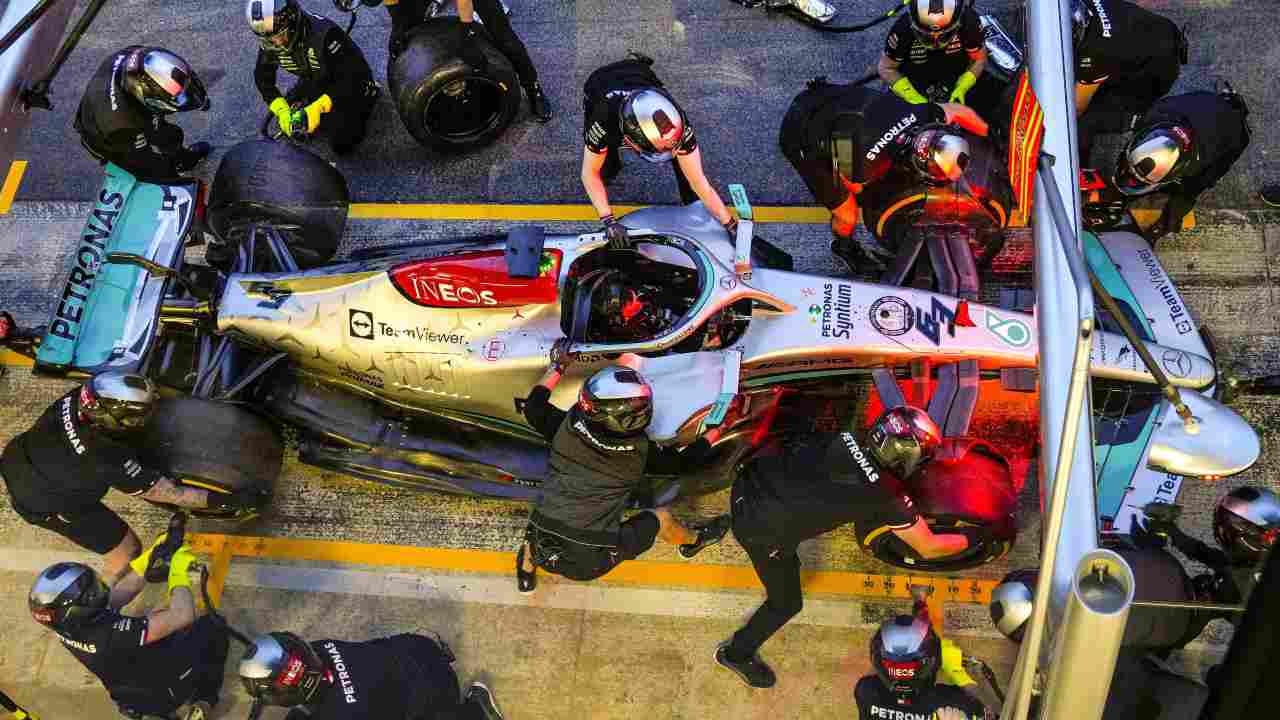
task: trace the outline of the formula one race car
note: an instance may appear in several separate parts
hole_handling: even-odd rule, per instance
[[[846,421],[870,375],[884,404],[895,404],[899,377],[929,387],[928,408],[948,436],[947,451],[904,487],[937,531],[967,534],[971,547],[958,556],[925,562],[888,532],[872,543],[873,554],[887,562],[919,570],[950,570],[982,564],[1007,552],[1016,534],[1013,513],[1020,483],[999,451],[967,435],[982,379],[1022,393],[1037,390],[1035,316],[917,289],[870,284],[751,265],[751,222],[732,239],[701,205],[642,209],[625,217],[636,248],[610,251],[602,234],[549,234],[537,226],[514,227],[504,235],[359,250],[340,262],[330,262],[345,222],[346,186],[329,164],[287,144],[254,141],[231,150],[219,169],[207,213],[199,184],[148,185],[111,166],[36,360],[38,370],[69,375],[119,369],[147,374],[172,392],[149,431],[156,458],[186,482],[222,489],[272,482],[280,464],[279,427],[295,430],[302,462],[390,484],[532,500],[547,473],[547,445],[524,421],[520,404],[547,366],[551,345],[567,336],[577,360],[551,399],[562,408],[572,404],[585,377],[613,362],[636,368],[654,386],[655,412],[649,432],[656,442],[684,447],[710,425],[727,425],[707,466],[687,476],[654,478],[651,501],[724,488],[744,461],[769,444],[814,429],[815,407],[836,407]],[[1095,388],[1116,399],[1099,415],[1114,427],[1097,435],[1108,473],[1102,477],[1103,514],[1165,491],[1168,477],[1227,475],[1243,471],[1259,457],[1259,439],[1243,419],[1207,395],[1216,379],[1215,363],[1158,261],[1136,235],[1088,237],[1089,257],[1201,422],[1196,436],[1186,433],[1123,335],[1096,331],[1091,359]],[[184,243],[203,224],[220,240],[207,253],[215,266],[183,265]],[[266,169],[298,179],[292,186],[254,181]]]

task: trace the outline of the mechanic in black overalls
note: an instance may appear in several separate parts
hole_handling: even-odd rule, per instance
[[[349,154],[365,137],[368,119],[380,94],[364,55],[343,30],[327,18],[301,9],[295,0],[247,0],[246,16],[252,30],[261,40],[254,73],[255,84],[284,135],[321,133],[327,138],[338,156]],[[279,67],[300,78],[287,95],[281,93],[275,82]]]
[[[1188,57],[1188,47],[1185,35],[1172,21],[1125,0],[1073,0],[1072,13],[1076,87],[1075,104],[1078,121],[1080,164],[1089,167],[1094,136],[1103,133],[1120,133],[1130,129],[1135,118],[1143,114],[1171,89]]]
[[[591,203],[601,219],[612,248],[626,247],[628,239],[626,230],[613,215],[606,187],[622,169],[621,149],[625,146],[650,163],[670,161],[675,174],[682,204],[686,205],[701,200],[709,213],[725,226],[732,239],[736,234],[736,221],[705,175],[695,132],[687,117],[652,69],[653,60],[633,52],[629,58],[599,68],[591,73],[584,85],[584,147],[581,171],[581,179]]]
[[[34,352],[44,334],[44,328],[21,328],[11,314],[6,311],[0,311],[0,347],[7,347],[17,352]]]
[[[992,111],[998,98],[999,86],[989,80],[975,89],[983,75],[987,57],[983,34],[978,15],[970,0],[910,0],[908,11],[899,17],[886,37],[884,49],[877,68],[879,76],[894,93],[910,104],[922,104],[946,98],[947,102],[972,105],[985,115]]]
[[[114,163],[145,182],[172,180],[194,167],[209,154],[211,147],[208,142],[197,142],[185,148],[183,129],[164,120],[164,115],[195,110],[208,111],[210,104],[203,83],[185,60],[161,47],[130,46],[114,53],[101,64],[88,83],[73,122],[85,148],[99,161]]]
[[[1168,200],[1159,219],[1146,233],[1150,241],[1179,230],[1186,215],[1192,211],[1200,194],[1215,186],[1247,148],[1251,134],[1246,103],[1237,93],[1228,92],[1199,92],[1167,97],[1158,101],[1138,122],[1132,138],[1118,157],[1112,184],[1121,195],[1135,197],[1159,191],[1168,194]]]
[[[411,632],[363,642],[321,640],[309,643],[289,632],[275,632],[259,636],[246,650],[237,671],[249,695],[262,705],[292,708],[285,720],[503,720],[492,692],[481,682],[473,682],[463,697],[459,690],[459,680],[452,666],[455,657],[445,642]]]
[[[63,561],[40,573],[28,596],[33,619],[55,631],[65,648],[100,680],[125,717],[206,720],[219,698],[229,643],[225,630],[208,615],[197,618],[189,571],[195,557],[188,546],[181,547],[169,559],[168,577],[169,597],[167,605],[137,617],[118,612],[145,586],[142,577],[150,560],[151,549],[137,560],[125,580],[109,588],[89,566]],[[152,548],[163,543],[163,535]]]
[[[139,540],[126,523],[100,501],[110,488],[156,502],[194,508],[239,509],[257,506],[265,499],[252,492],[210,497],[208,491],[182,487],[141,461],[133,446],[154,405],[157,395],[150,381],[140,376],[111,372],[96,375],[83,386],[62,396],[41,415],[32,428],[12,439],[0,455],[0,473],[5,481],[15,512],[28,523],[56,532],[84,548],[104,556],[104,580],[116,587],[128,573],[128,563],[142,551]]]
[[[927,621],[918,617],[899,615],[882,623],[871,641],[871,662],[874,672],[860,679],[855,686],[854,697],[860,720],[984,720],[986,708],[980,701],[958,686],[936,682],[944,660],[941,640]]]
[[[885,532],[892,532],[925,559],[960,553],[969,543],[964,535],[934,534],[899,486],[899,478],[909,478],[930,456],[942,439],[936,424],[920,409],[900,406],[884,412],[860,439],[852,432],[817,434],[797,440],[778,454],[765,455],[750,462],[731,488],[731,512],[734,535],[747,553],[767,593],[766,600],[743,627],[717,649],[716,662],[737,674],[751,688],[773,687],[777,676],[756,651],[803,608],[798,544],[853,522],[861,546]]]
[[[457,40],[457,51],[460,57],[471,66],[482,71],[487,67],[487,61],[476,39],[482,31],[476,27],[475,18],[478,15],[492,44],[510,61],[529,102],[531,114],[540,123],[548,122],[552,116],[552,108],[538,80],[538,74],[526,47],[512,27],[501,0],[457,0],[457,10],[460,21],[460,36]],[[438,0],[359,0],[368,7],[386,5],[391,21],[389,53],[393,60],[402,49],[410,31],[432,15]],[[340,10],[350,11],[356,0],[334,0]]]
[[[582,388],[578,402],[566,413],[551,405],[549,399],[571,357],[565,351],[566,341],[560,340],[552,350],[550,367],[526,400],[524,411],[527,422],[551,443],[550,474],[531,513],[524,543],[517,554],[517,585],[522,594],[535,590],[537,567],[573,580],[586,581],[602,577],[622,561],[633,559],[648,551],[658,537],[679,546],[679,555],[686,560],[723,539],[729,528],[727,519],[719,519],[692,532],[679,523],[666,508],[649,509],[621,521],[634,493],[642,488],[646,474],[677,475],[706,461],[720,432],[718,428],[711,429],[682,453],[654,446],[644,432],[653,415],[652,389],[638,372],[621,366],[608,367],[594,374]]]
[[[816,78],[793,100],[783,120],[778,138],[782,151],[809,188],[817,201],[831,211],[832,251],[846,261],[854,272],[868,260],[852,234],[858,220],[857,196],[864,186],[884,177],[899,162],[910,162],[929,179],[962,173],[968,156],[968,142],[961,136],[945,131],[945,124],[955,124],[975,134],[985,136],[989,126],[972,109],[957,103],[912,104],[894,95],[859,86],[830,84],[823,78]],[[852,177],[842,175],[833,161],[833,147],[838,138],[847,138]],[[917,138],[924,153],[917,153]]]

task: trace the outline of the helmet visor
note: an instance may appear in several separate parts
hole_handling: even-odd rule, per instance
[[[1131,196],[1141,195],[1154,191],[1166,183],[1151,180],[1144,176],[1143,171],[1154,167],[1154,162],[1149,159],[1145,159],[1135,167],[1129,163],[1127,156],[1122,156],[1118,166],[1117,172],[1113,180],[1113,184],[1120,193]]]

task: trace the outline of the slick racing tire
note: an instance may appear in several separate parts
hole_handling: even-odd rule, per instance
[[[316,267],[330,260],[336,252],[345,228],[350,200],[347,184],[340,172],[323,159],[290,143],[261,139],[242,142],[230,149],[221,160],[212,184],[206,216],[209,229],[225,243],[226,252],[232,257],[239,246],[247,240],[251,224],[276,225],[300,268]],[[215,259],[211,254],[209,263],[226,269],[231,257]]]
[[[184,486],[225,494],[244,489],[257,489],[270,494],[281,469],[283,458],[283,443],[275,428],[266,420],[236,405],[183,396],[160,399],[145,430],[144,459]],[[196,509],[190,512],[197,517],[244,520],[256,515],[257,511],[228,512]]]
[[[418,142],[437,152],[458,152],[488,145],[503,133],[517,114],[521,100],[521,88],[516,74],[509,61],[482,35],[476,39],[488,62],[488,68],[480,73],[456,55],[453,45],[458,32],[456,16],[430,19],[414,30],[400,53],[389,65],[387,75],[391,92],[404,126]]]

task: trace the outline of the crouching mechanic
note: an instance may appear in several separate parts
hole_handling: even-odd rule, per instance
[[[111,162],[143,180],[154,182],[173,179],[194,167],[209,154],[211,147],[208,142],[197,142],[185,148],[183,129],[164,120],[165,115],[196,110],[207,111],[210,105],[204,85],[187,62],[172,52],[158,47],[130,46],[113,53],[99,67],[89,81],[72,123],[88,152],[101,163]]]
[[[694,129],[683,111],[651,68],[653,60],[633,52],[630,58],[601,67],[590,74],[584,86],[584,147],[581,171],[581,179],[591,203],[601,219],[612,248],[627,247],[627,230],[613,215],[606,187],[622,169],[621,149],[625,146],[650,163],[670,162],[675,173],[681,201],[685,205],[701,200],[709,213],[725,226],[731,238],[736,236],[736,221],[705,175]]]
[[[836,85],[816,77],[792,102],[780,128],[779,143],[784,153],[819,203],[831,210],[832,251],[846,261],[854,272],[868,260],[852,236],[858,217],[857,197],[864,187],[886,176],[897,163],[909,162],[931,182],[959,178],[968,162],[968,143],[963,136],[947,130],[946,124],[955,124],[976,135],[986,136],[989,126],[969,107],[953,103],[912,104],[896,96],[855,85]]]
[[[191,508],[242,510],[259,507],[266,498],[255,491],[226,495],[181,486],[143,463],[133,447],[156,402],[156,390],[146,377],[106,371],[60,398],[41,415],[32,428],[11,440],[0,456],[0,472],[7,486],[15,512],[29,523],[55,532],[86,549],[104,555],[104,580],[114,587],[128,571],[128,564],[142,549],[136,535],[119,516],[100,502],[110,488],[151,501]]]
[[[176,550],[168,561],[169,604],[138,617],[119,613],[145,586],[144,574],[151,559],[149,550],[132,563],[127,575],[110,588],[88,565],[66,562],[53,565],[38,576],[29,593],[29,606],[34,620],[55,631],[66,649],[100,680],[125,717],[205,720],[219,700],[229,642],[225,631],[208,614],[197,619],[189,572],[196,559],[187,545]],[[163,534],[152,549],[165,541]]]
[[[728,531],[728,523],[720,519],[693,532],[679,523],[666,508],[648,509],[622,522],[623,513],[648,473],[677,475],[706,461],[721,431],[713,427],[682,453],[654,446],[644,433],[653,415],[652,387],[633,369],[613,365],[598,372],[583,385],[578,402],[567,412],[554,408],[549,399],[571,358],[566,351],[567,340],[560,340],[552,350],[550,367],[526,400],[524,411],[527,422],[551,443],[550,475],[530,516],[525,542],[517,553],[517,580],[519,592],[530,593],[535,589],[537,567],[573,580],[586,581],[601,577],[622,561],[633,559],[648,551],[658,537],[679,546],[679,556],[689,560],[706,547],[719,542]]]
[[[365,138],[368,119],[380,94],[364,55],[340,27],[325,17],[301,10],[296,0],[247,0],[246,17],[251,28],[261,41],[254,73],[255,84],[284,135],[320,133],[327,137],[335,153],[340,156],[348,154]],[[276,84],[277,71],[280,67],[300,79],[286,95],[281,93]]]
[[[861,546],[885,532],[892,532],[923,558],[933,559],[958,553],[968,546],[968,538],[958,534],[934,534],[897,485],[926,463],[941,441],[941,432],[927,414],[916,408],[901,406],[883,412],[861,439],[852,432],[815,434],[749,463],[733,485],[731,493],[732,528],[766,590],[766,600],[743,627],[717,649],[716,662],[737,674],[749,687],[768,688],[776,683],[775,673],[758,654],[757,650],[803,608],[798,545],[853,522]]]
[[[874,673],[861,678],[855,687],[854,696],[861,720],[983,720],[986,716],[986,709],[982,702],[960,687],[938,682],[945,663],[943,642],[925,619],[908,615],[900,615],[882,623],[871,642],[870,655]]]
[[[275,632],[258,636],[239,662],[238,673],[248,694],[255,699],[255,710],[261,705],[292,708],[285,720],[503,720],[491,690],[482,683],[475,681],[461,698],[458,678],[452,666],[455,657],[446,643],[421,635],[408,633],[362,642],[321,640],[309,643],[289,632]]]
[[[975,90],[983,74],[987,58],[983,30],[971,0],[909,0],[910,9],[897,20],[886,37],[885,46],[877,68],[879,76],[895,95],[912,104],[923,104],[945,98],[948,102],[973,105],[985,113],[993,109],[998,98],[999,86],[988,80]],[[971,91],[973,102],[968,102]]]

